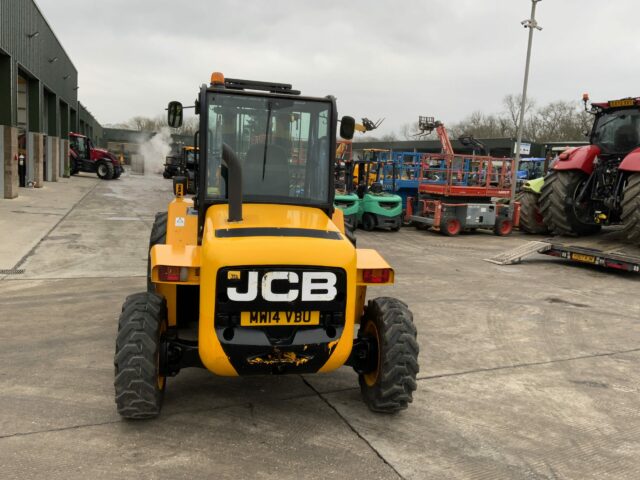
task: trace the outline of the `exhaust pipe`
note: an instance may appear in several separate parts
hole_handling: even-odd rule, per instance
[[[242,172],[242,167],[238,158],[231,148],[225,143],[223,143],[222,157],[226,164],[228,169],[227,187],[228,201],[228,222],[238,222],[242,221],[242,187],[243,183]]]

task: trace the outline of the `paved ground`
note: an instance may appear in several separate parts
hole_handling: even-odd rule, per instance
[[[85,175],[14,201],[0,201],[0,269],[24,268],[24,274],[0,276],[0,468],[2,478],[223,478],[236,479],[339,478],[351,479],[510,478],[535,479],[640,478],[640,303],[637,277],[566,265],[542,256],[518,266],[500,267],[481,260],[530,239],[519,235],[504,239],[481,233],[451,239],[407,228],[398,233],[358,233],[358,245],[377,247],[397,270],[397,286],[383,292],[404,299],[414,311],[421,348],[420,382],[412,407],[396,416],[372,415],[360,401],[355,374],[346,368],[323,376],[223,379],[198,370],[185,371],[169,382],[162,417],[150,422],[123,422],[114,411],[112,359],[117,317],[125,295],[144,289],[147,235],[154,215],[169,199],[169,182],[156,178],[128,176],[107,183]],[[7,234],[8,224],[19,234]]]

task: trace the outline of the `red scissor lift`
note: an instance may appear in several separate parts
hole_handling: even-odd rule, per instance
[[[431,227],[446,235],[453,236],[464,230],[473,230],[479,228],[492,229],[497,236],[509,235],[518,220],[519,209],[517,204],[513,209],[508,204],[500,203],[499,199],[509,198],[511,194],[511,172],[513,160],[509,158],[496,158],[487,156],[448,154],[425,154],[422,158],[422,163],[417,198],[409,198],[407,204],[407,217],[418,227],[426,228]]]

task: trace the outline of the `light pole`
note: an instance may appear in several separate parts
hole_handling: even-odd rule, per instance
[[[533,35],[534,29],[542,30],[535,19],[536,5],[542,0],[531,0],[532,4],[531,13],[531,18],[521,22],[524,28],[529,28],[528,43],[524,80],[517,132],[515,157],[512,174],[511,205],[514,205],[516,191],[518,170],[519,168],[521,153],[520,154],[523,129],[528,82],[528,81]]]

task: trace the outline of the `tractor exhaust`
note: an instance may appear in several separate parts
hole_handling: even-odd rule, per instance
[[[228,168],[228,192],[228,207],[229,211],[228,218],[228,222],[238,222],[242,221],[242,188],[243,184],[242,171],[242,167],[238,158],[231,148],[225,142],[223,145],[222,157]]]

